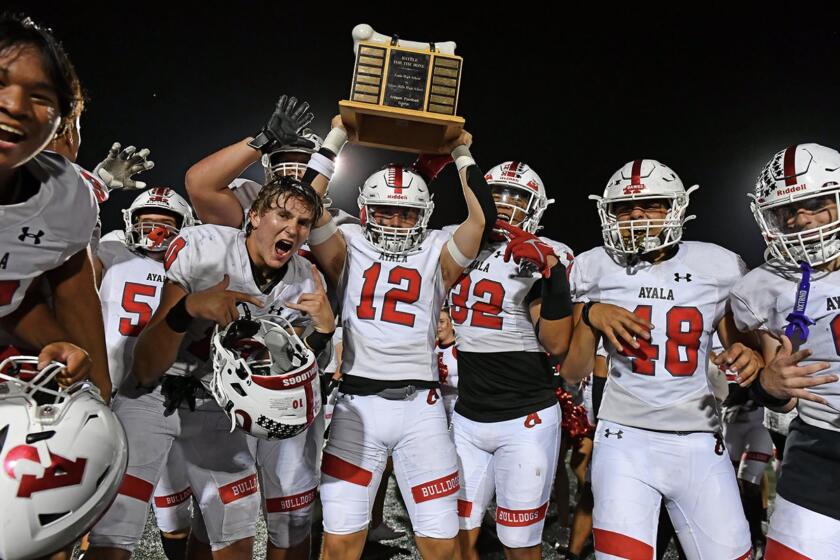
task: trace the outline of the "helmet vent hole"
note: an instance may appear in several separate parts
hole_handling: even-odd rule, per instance
[[[32,444],[52,438],[56,432],[52,430],[40,432],[27,434],[26,439],[26,443],[31,445]]]
[[[50,514],[39,514],[38,519],[41,526],[46,526],[51,524],[69,515],[72,512],[68,511],[67,512]]]
[[[248,396],[247,395],[245,391],[239,383],[232,383],[230,386],[233,390],[237,392],[240,396],[244,397]]]

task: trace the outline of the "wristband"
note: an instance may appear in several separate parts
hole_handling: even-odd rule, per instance
[[[347,140],[347,133],[345,129],[340,127],[336,127],[331,129],[322,143],[322,149],[325,148],[337,156],[341,151]]]
[[[312,154],[307,165],[307,170],[311,169],[324,176],[329,180],[331,179],[335,171],[335,162],[327,156],[317,151],[316,153]]]
[[[466,257],[460,250],[454,240],[454,237],[450,237],[447,243],[447,247],[449,251],[450,255],[456,263],[462,268],[466,268],[473,260],[473,259]]]
[[[600,303],[593,301],[589,301],[584,304],[581,316],[582,321],[588,326],[594,330],[597,330],[592,325],[589,319],[589,314],[591,307],[595,304]]]
[[[477,165],[471,154],[469,148],[465,145],[460,145],[453,150],[451,155],[459,172],[463,169],[472,165]]]
[[[277,142],[267,134],[264,128],[259,134],[248,142],[248,146],[263,153],[267,153],[271,151],[271,149]]]
[[[334,331],[329,333],[322,333],[318,331],[314,331],[306,337],[305,342],[307,345],[316,355],[321,353],[326,347],[329,342],[333,337]]]
[[[186,300],[188,296],[184,296],[169,310],[165,318],[165,320],[170,329],[178,333],[185,333],[189,327],[193,319],[186,309]]]
[[[330,217],[329,221],[322,226],[311,229],[308,240],[309,246],[314,246],[322,244],[332,237],[338,229],[335,220]]]
[[[566,267],[559,261],[552,267],[550,277],[542,279],[542,296],[540,312],[540,318],[547,320],[558,320],[572,315],[572,307],[569,282],[566,273]]]
[[[758,403],[770,408],[780,408],[791,402],[791,397],[778,398],[768,393],[761,384],[761,376],[763,369],[759,372],[758,378],[749,388],[751,398]]]

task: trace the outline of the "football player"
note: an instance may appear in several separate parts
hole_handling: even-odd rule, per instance
[[[238,304],[246,304],[253,315],[280,315],[298,328],[315,327],[306,339],[316,352],[326,346],[335,324],[317,271],[297,252],[321,210],[320,199],[311,188],[290,177],[283,177],[264,187],[250,211],[248,230],[206,224],[183,230],[170,245],[163,261],[167,276],[158,308],[137,341],[132,372],[135,381],[152,390],[117,396],[115,407],[137,421],[124,421],[130,440],[144,441],[143,452],[131,456],[125,489],[91,534],[94,558],[127,558],[142,533],[146,508],[171,443],[176,437],[183,450],[189,484],[199,506],[214,559],[241,558],[250,554],[259,505],[252,443],[243,429],[229,434],[230,419],[206,391],[213,370],[207,346],[214,324],[224,326],[240,316]],[[164,400],[159,384],[164,372],[171,402],[168,408],[177,414],[164,415]],[[265,427],[263,418],[240,417],[244,426]],[[178,375],[204,380],[204,386],[172,381]],[[179,409],[175,392],[194,402],[194,413],[183,404]],[[288,408],[301,404],[280,399]],[[284,508],[292,502],[277,504]]]
[[[736,477],[724,449],[714,399],[706,376],[712,332],[717,331],[726,349],[713,362],[737,374],[742,385],[750,383],[763,363],[758,353],[735,339],[737,334],[727,304],[729,289],[745,274],[745,265],[738,255],[710,243],[681,241],[690,194],[697,186],[686,190],[675,172],[656,160],[641,159],[628,162],[609,179],[603,197],[595,196],[605,245],[578,256],[571,271],[572,294],[580,321],[576,324],[571,348],[560,372],[567,381],[575,383],[591,372],[598,339],[602,337],[610,356],[609,378],[599,410],[592,462],[593,518],[596,555],[598,559],[632,556],[653,557],[655,550],[657,522],[663,500],[688,559],[738,559],[750,557],[750,535],[739,498]]]
[[[248,167],[259,160],[263,165],[266,184],[285,176],[301,178],[306,170],[310,155],[321,148],[321,139],[307,128],[313,117],[308,104],[283,95],[280,99],[267,123],[259,133],[208,156],[192,166],[186,176],[186,185],[197,212],[206,223],[240,228],[263,185],[239,176]],[[312,429],[290,438],[274,440],[256,439],[257,463],[260,473],[268,535],[268,559],[309,558],[310,532],[323,438],[324,413],[320,413]]]
[[[389,165],[369,177],[359,190],[360,223],[337,226],[331,215],[325,213],[308,239],[314,256],[332,286],[341,286],[343,341],[342,381],[322,465],[321,495],[324,518],[324,554],[327,559],[360,558],[370,520],[371,506],[389,455],[415,532],[417,547],[425,559],[448,559],[456,557],[458,470],[457,460],[439,393],[435,347],[436,324],[446,293],[478,252],[480,243],[495,221],[496,213],[489,190],[469,151],[471,136],[465,132],[448,146],[459,172],[469,217],[451,234],[426,228],[434,206],[424,175],[431,179],[449,158],[421,158],[419,172],[399,165]],[[334,160],[347,136],[338,116],[320,151],[312,156],[305,176],[323,197],[334,168]]]
[[[513,160],[493,167],[485,176],[498,214],[497,231],[467,268],[450,293],[450,312],[456,328],[459,393],[451,423],[462,475],[458,504],[461,555],[466,559],[478,559],[476,544],[485,510],[496,493],[496,530],[508,558],[540,558],[542,533],[559,452],[561,415],[553,383],[553,370],[548,361],[548,355],[562,356],[567,350],[572,330],[572,310],[566,269],[573,257],[568,246],[535,235],[545,208],[550,204],[541,177],[525,163]]]
[[[163,260],[166,249],[181,229],[195,224],[192,210],[186,200],[170,188],[157,187],[141,193],[123,213],[125,228],[110,232],[101,239],[94,262],[94,269],[99,286],[112,386],[116,392],[123,384],[130,369],[136,340],[158,306],[165,275]],[[180,447],[174,444],[170,450],[166,466],[155,489],[153,504],[165,554],[171,560],[184,559],[191,518],[190,507],[191,494]]]
[[[445,306],[441,310],[437,326],[436,352],[438,359],[438,369],[441,391],[448,422],[451,426],[452,415],[458,395],[458,372],[456,343],[456,338],[449,307]]]
[[[61,156],[43,150],[55,135],[63,120],[73,114],[80,102],[78,78],[66,53],[50,32],[29,20],[3,15],[0,19],[0,184],[0,209],[4,217],[0,233],[3,249],[0,254],[0,322],[5,330],[32,348],[40,349],[43,366],[53,358],[68,365],[57,377],[58,382],[68,385],[89,375],[107,400],[111,396],[99,300],[93,282],[92,266],[86,249],[97,220],[96,201],[70,163]],[[45,272],[51,288],[53,309],[48,307],[43,295],[37,289],[29,290],[35,280]]]
[[[750,393],[759,403],[784,413],[796,407],[800,415],[790,422],[781,475],[777,485],[777,496],[767,537],[766,560],[801,558],[824,559],[840,557],[840,384],[838,380],[840,321],[840,273],[840,248],[838,207],[840,194],[840,153],[827,147],[812,143],[794,145],[778,152],[764,167],[755,186],[751,208],[768,247],[766,263],[747,274],[732,290],[731,302],[738,328],[760,333],[766,365]]]

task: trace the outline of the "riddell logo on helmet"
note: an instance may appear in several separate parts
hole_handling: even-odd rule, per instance
[[[639,194],[646,189],[646,185],[641,183],[639,184],[634,184],[626,185],[623,190],[623,195],[628,195]]]
[[[800,191],[805,190],[808,188],[806,184],[800,184],[798,185],[792,186],[784,189],[780,189],[776,191],[776,196],[781,196]]]
[[[391,199],[395,199],[406,200],[408,197],[404,195],[396,194],[389,194],[385,197]]]

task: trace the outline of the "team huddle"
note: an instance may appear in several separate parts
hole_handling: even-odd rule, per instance
[[[682,240],[692,191],[671,168],[653,159],[630,160],[611,176],[596,203],[604,244],[575,256],[567,245],[538,235],[542,214],[553,201],[537,171],[517,159],[481,171],[467,131],[449,143],[446,155],[420,154],[412,165],[390,164],[373,172],[358,189],[358,216],[331,207],[329,188],[348,132],[338,116],[323,138],[312,131],[310,106],[284,94],[262,130],[201,159],[185,173],[186,197],[167,186],[147,187],[134,177],[153,167],[149,150],[115,145],[93,172],[76,165],[83,98],[73,65],[51,32],[26,19],[0,18],[0,384],[0,559],[65,558],[83,537],[86,560],[128,559],[139,543],[152,505],[167,558],[251,558],[258,516],[262,515],[268,532],[267,559],[309,559],[317,501],[323,518],[322,559],[360,559],[385,484],[392,471],[423,559],[479,559],[477,542],[489,507],[507,559],[541,558],[543,527],[567,449],[592,456],[579,475],[582,494],[566,558],[576,558],[590,534],[596,559],[650,559],[662,557],[665,518],[685,559],[840,559],[840,272],[840,152],[817,144],[793,145],[775,154],[759,174],[750,206],[767,246],[766,263],[750,272],[739,256],[716,244]],[[457,170],[468,216],[440,230],[429,229],[436,177],[450,164]],[[120,229],[101,235],[97,213],[113,190],[138,190]],[[781,464],[767,536],[762,530],[764,477],[775,445]],[[258,161],[266,173],[260,184],[241,176]]]

